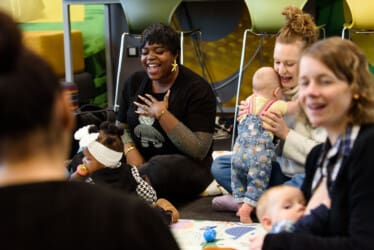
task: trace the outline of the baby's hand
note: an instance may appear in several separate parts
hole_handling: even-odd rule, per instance
[[[238,113],[238,117],[237,120],[240,121],[244,118],[247,113],[248,115],[248,107],[249,105],[247,101],[245,99],[244,101],[240,101]]]

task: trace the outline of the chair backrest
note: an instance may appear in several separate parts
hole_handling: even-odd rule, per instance
[[[345,20],[344,26],[350,29],[374,30],[374,0],[344,0],[343,3],[344,16]]]
[[[126,19],[128,25],[129,33],[135,34],[139,34],[149,25],[153,23],[159,23],[170,24],[173,15],[175,11],[182,1],[183,0],[121,0],[121,3]]]
[[[251,23],[250,30],[255,33],[277,33],[284,24],[285,17],[281,13],[283,9],[287,6],[293,5],[303,9],[304,5],[306,4],[307,0],[245,0],[246,5],[248,9]]]

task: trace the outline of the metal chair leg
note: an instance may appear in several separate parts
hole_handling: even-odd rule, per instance
[[[246,45],[247,33],[251,30],[247,29],[244,32],[243,36],[242,49],[240,62],[238,80],[236,96],[235,109],[233,125],[232,134],[231,150],[233,150],[233,147],[235,142],[235,138],[237,123],[238,107],[240,95],[240,91],[242,80],[244,64],[245,56]]]
[[[120,49],[118,63],[116,79],[116,84],[115,97],[113,110],[116,112],[119,110],[119,90],[120,80],[122,69],[123,61],[123,57],[125,49],[125,43],[126,37],[130,34],[128,33],[123,33],[121,37]]]

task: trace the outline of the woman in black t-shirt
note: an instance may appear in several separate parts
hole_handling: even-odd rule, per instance
[[[145,70],[135,73],[126,80],[122,93],[117,120],[125,126],[123,139],[125,144],[124,150],[127,163],[139,167],[139,173],[149,180],[159,196],[170,198],[184,198],[199,195],[212,180],[210,169],[212,161],[211,155],[216,109],[216,103],[214,94],[208,82],[189,69],[177,63],[180,48],[179,35],[171,27],[161,24],[153,24],[144,30],[141,48],[141,61]]]

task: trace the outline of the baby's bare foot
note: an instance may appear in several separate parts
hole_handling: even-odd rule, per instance
[[[248,216],[240,216],[240,222],[243,223],[253,223],[252,219]]]
[[[236,215],[240,217],[240,222],[245,223],[253,223],[252,218],[251,220],[250,215],[253,209],[254,209],[251,205],[244,203],[243,203],[238,210]]]

